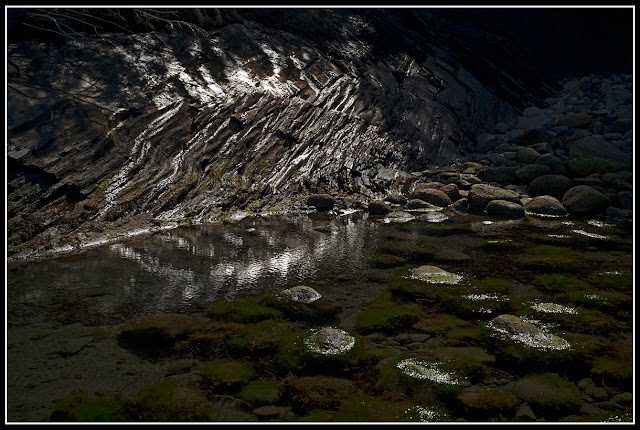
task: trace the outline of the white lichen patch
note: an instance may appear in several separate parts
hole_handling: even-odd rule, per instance
[[[607,236],[594,233],[587,232],[583,230],[579,229],[575,229],[570,231],[573,233],[580,234],[589,237],[599,239],[605,239],[609,238]]]
[[[587,221],[587,224],[591,225],[595,227],[604,228],[609,227],[613,227],[614,225],[610,223],[605,222],[598,220],[592,219]]]
[[[411,408],[410,408],[405,411],[405,416],[408,416],[409,420],[413,420],[415,416],[419,422],[425,422],[442,421],[442,416],[440,412],[436,410],[425,407],[417,406]]]
[[[430,380],[439,384],[454,385],[462,385],[460,379],[455,375],[442,369],[442,363],[433,363],[412,358],[402,360],[395,365],[403,374],[418,379]]]
[[[402,211],[396,211],[388,215],[383,219],[384,223],[389,223],[396,222],[401,223],[411,221],[415,219],[416,218],[412,215],[406,212]]]
[[[420,266],[420,267],[413,269],[409,277],[411,279],[418,280],[429,283],[439,284],[458,285],[463,280],[464,276],[459,274],[448,272],[436,266]]]
[[[548,238],[566,239],[570,238],[572,236],[560,234],[548,234]]]
[[[486,294],[473,294],[463,295],[462,297],[465,299],[472,301],[481,301],[486,300],[501,301],[505,301],[509,300],[509,298],[504,296],[501,297],[496,294],[488,294],[484,293]]]
[[[352,349],[356,341],[355,337],[349,335],[346,331],[331,327],[325,327],[319,330],[313,329],[311,331],[311,335],[306,338],[304,342],[305,345],[309,351],[323,355],[334,355],[343,354]]]
[[[554,303],[542,303],[536,302],[531,305],[531,308],[539,312],[547,313],[564,314],[570,314],[577,315],[578,311],[574,308]]]

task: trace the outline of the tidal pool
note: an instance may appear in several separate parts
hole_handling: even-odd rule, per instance
[[[587,379],[607,392],[597,401],[610,401],[631,391],[633,348],[632,233],[600,220],[542,220],[533,218],[504,222],[474,215],[454,216],[436,223],[418,217],[399,224],[358,212],[336,217],[325,214],[253,217],[231,224],[185,226],[42,259],[7,262],[7,418],[8,422],[73,421],[323,421],[327,420],[410,421],[406,411],[440,411],[428,419],[482,421],[496,418],[513,422],[524,400],[508,392],[508,384],[532,374],[558,374],[577,387],[584,387]],[[486,323],[504,312],[537,322],[572,345],[568,350],[543,352],[492,334]],[[427,385],[429,381],[404,381],[394,365],[383,371],[382,362],[393,359],[417,361],[426,368],[444,362],[466,383],[444,393]],[[615,411],[584,400],[562,410],[534,409],[537,417],[549,420],[603,421],[632,414],[631,406],[623,401]],[[314,333],[326,326],[350,335],[349,355],[304,353],[302,333]],[[459,283],[433,283],[411,278],[421,265],[456,274]],[[489,387],[506,400],[482,409],[465,392],[470,386]],[[303,284],[319,292],[316,300],[290,303],[279,299],[278,293]]]

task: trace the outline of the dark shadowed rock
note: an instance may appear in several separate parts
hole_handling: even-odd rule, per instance
[[[407,203],[407,198],[401,195],[397,194],[391,194],[387,196],[385,200],[390,203],[393,204],[403,205]]]
[[[374,201],[370,202],[367,208],[368,212],[373,215],[385,215],[391,212],[391,208],[384,202],[379,200]]]
[[[571,128],[577,128],[586,129],[590,127],[592,120],[591,116],[584,112],[568,112],[556,122],[558,126],[567,126]]]
[[[535,215],[550,216],[565,216],[567,213],[565,209],[557,198],[549,195],[540,195],[533,198],[524,204],[524,209],[526,213]]]
[[[468,198],[462,198],[458,200],[452,203],[452,204],[449,208],[455,212],[461,214],[466,214],[468,209]]]
[[[532,197],[547,195],[552,196],[559,200],[563,197],[567,190],[568,190],[574,185],[571,179],[562,175],[550,174],[541,176],[540,176],[532,180],[529,184],[528,191],[528,195]]]
[[[633,209],[633,193],[630,191],[620,191],[615,194],[611,199],[612,205],[620,209],[631,210]]]
[[[597,214],[603,212],[611,203],[610,199],[596,189],[586,185],[578,185],[568,190],[562,198],[562,204],[568,212],[573,215],[584,215]]]
[[[516,182],[517,179],[515,174],[519,167],[489,167],[481,169],[477,174],[478,178],[482,181],[487,182],[494,182],[500,184],[508,184]]]
[[[545,128],[535,128],[533,129],[529,129],[524,131],[520,137],[519,143],[523,146],[527,146],[544,142],[549,142],[554,136]]]
[[[459,187],[454,183],[448,183],[439,189],[443,192],[450,198],[451,202],[453,202],[459,199],[460,197]]]
[[[407,201],[407,208],[410,209],[434,209],[438,208],[438,207],[432,204],[419,199],[412,199]]]
[[[617,172],[623,170],[628,170],[631,166],[631,157],[618,149],[613,143],[606,141],[601,135],[593,135],[577,140],[572,146],[568,154],[567,167],[575,177],[586,177],[594,173],[600,173]]]
[[[516,150],[515,157],[516,162],[529,164],[530,163],[534,163],[539,156],[540,158],[540,154],[535,149],[528,147],[524,147]]]
[[[487,204],[486,211],[487,215],[499,217],[504,218],[511,218],[516,219],[524,217],[525,213],[523,208],[521,204],[510,201],[502,200],[492,200]]]
[[[543,165],[539,164],[529,164],[522,167],[516,171],[516,176],[518,183],[527,185],[528,184],[535,179],[541,176],[551,173],[552,169],[548,166]]]
[[[307,205],[315,207],[317,211],[324,212],[329,211],[334,208],[335,200],[331,195],[327,194],[313,194],[308,197],[307,201]]]
[[[535,164],[539,164],[549,166],[553,174],[566,175],[567,171],[563,161],[560,158],[553,154],[543,154],[536,160]]]
[[[486,184],[475,184],[470,188],[468,197],[469,211],[474,212],[484,212],[489,202],[496,200],[504,200],[516,203],[519,203],[519,196],[516,192],[493,186]]]

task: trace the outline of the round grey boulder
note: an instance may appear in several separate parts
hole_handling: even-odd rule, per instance
[[[412,199],[418,199],[434,205],[440,207],[445,207],[449,206],[452,202],[450,197],[446,193],[439,189],[431,188],[420,187],[415,190],[412,196]]]
[[[519,196],[517,192],[486,184],[473,184],[469,191],[468,198],[468,207],[470,212],[479,212],[481,213],[485,211],[488,203],[494,200],[504,200],[519,203]]]
[[[587,185],[578,185],[568,190],[562,198],[562,204],[568,212],[573,215],[587,215],[602,213],[611,203],[610,199],[594,188]]]
[[[567,212],[560,202],[557,198],[549,195],[540,195],[542,196],[537,196],[528,201],[524,206],[525,213],[542,216],[566,216]]]
[[[499,217],[504,218],[510,218],[515,219],[524,217],[525,213],[522,205],[518,203],[513,202],[504,200],[492,200],[487,204],[486,211],[487,215]]]
[[[551,167],[539,164],[529,164],[522,167],[516,171],[516,177],[520,184],[528,184],[536,178],[551,173]]]
[[[535,149],[528,147],[524,147],[517,150],[515,154],[515,158],[516,162],[521,163],[530,164],[528,163],[533,163],[540,157],[540,153],[538,153]]]

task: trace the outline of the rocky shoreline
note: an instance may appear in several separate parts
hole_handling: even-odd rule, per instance
[[[337,215],[363,209],[374,215],[402,216],[403,210],[452,211],[458,214],[475,213],[506,219],[520,219],[529,215],[541,217],[584,216],[599,216],[628,228],[633,224],[633,139],[632,75],[621,74],[608,77],[594,76],[566,79],[558,95],[546,99],[543,107],[529,107],[512,122],[495,124],[494,133],[485,133],[476,137],[476,152],[447,166],[438,166],[418,172],[390,172],[386,181],[377,184],[378,193],[358,193],[339,191],[312,194],[274,195],[204,217],[181,217],[174,219],[157,219],[147,214],[123,217],[115,221],[100,221],[63,235],[50,234],[33,241],[25,251],[15,247],[10,254],[11,259],[33,258],[81,249],[130,236],[188,224],[236,221],[248,216],[262,216],[333,211]]]

